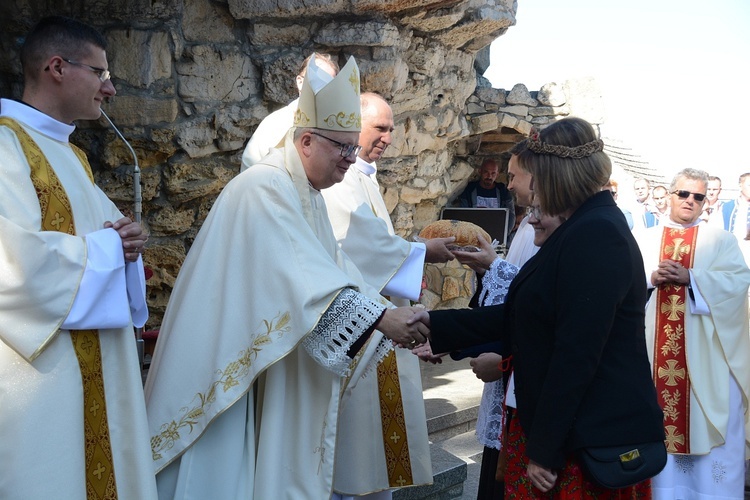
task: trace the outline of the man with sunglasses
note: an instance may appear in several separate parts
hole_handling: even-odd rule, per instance
[[[729,232],[702,223],[700,217],[706,198],[708,175],[701,170],[685,169],[676,175],[670,187],[670,217],[663,225],[646,230],[639,239],[649,288],[653,288],[646,309],[646,339],[659,401],[663,409],[669,459],[665,470],[652,480],[654,498],[743,498],[746,454],[750,450],[748,408],[750,393],[750,339],[748,332],[748,291],[750,273],[736,240]]]
[[[133,328],[144,324],[148,315],[141,257],[146,236],[139,225],[123,215],[94,182],[86,154],[68,141],[78,120],[98,120],[102,102],[116,94],[108,69],[105,38],[93,28],[72,19],[55,16],[42,19],[26,36],[20,52],[25,84],[20,101],[3,99],[0,104],[0,361],[0,461],[3,465],[0,498],[157,498],[141,382]]]

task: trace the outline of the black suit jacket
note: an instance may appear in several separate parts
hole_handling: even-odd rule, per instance
[[[535,257],[528,261],[511,284],[505,304],[469,310],[451,310],[430,312],[433,352],[445,352],[502,337],[506,356],[511,353],[514,368],[518,419],[528,439],[527,456],[545,467],[562,468],[567,455],[581,447],[630,444],[664,439],[663,415],[657,401],[645,344],[644,321],[647,295],[643,263],[639,250],[622,213],[606,190],[590,198],[548,238]]]

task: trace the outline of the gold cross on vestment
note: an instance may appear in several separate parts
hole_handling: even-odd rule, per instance
[[[682,238],[675,238],[672,244],[666,246],[665,252],[671,254],[671,259],[675,261],[679,261],[682,257],[690,252],[691,248],[690,244],[682,244],[686,241]]]
[[[93,474],[96,475],[99,480],[103,479],[102,478],[102,473],[106,472],[106,468],[100,462],[97,463],[97,467],[93,472]]]
[[[666,436],[666,444],[668,452],[672,452],[673,453],[677,451],[677,444],[684,445],[685,443],[685,438],[684,434],[679,434],[676,426],[669,425],[665,426]]]
[[[669,295],[669,303],[661,303],[661,313],[668,313],[668,321],[677,321],[680,319],[680,315],[684,315],[686,309],[685,304],[678,295]]]
[[[54,230],[60,231],[60,227],[61,225],[65,220],[65,219],[58,211],[57,213],[56,211],[54,219],[49,223],[56,229]]]
[[[665,379],[665,384],[669,386],[673,386],[677,385],[677,379],[685,379],[686,373],[684,368],[678,367],[676,360],[671,359],[666,361],[666,367],[660,367],[658,370],[658,377]]]
[[[390,438],[394,443],[398,443],[402,437],[399,435],[394,431],[390,437]]]

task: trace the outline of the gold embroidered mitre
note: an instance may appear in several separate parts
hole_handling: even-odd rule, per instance
[[[294,120],[294,127],[307,127],[327,130],[349,132],[359,132],[361,128],[360,87],[360,76],[358,66],[352,56],[336,77],[332,77],[317,65],[313,55],[308,64],[304,80],[300,93],[300,98]]]

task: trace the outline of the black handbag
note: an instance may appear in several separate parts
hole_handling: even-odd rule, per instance
[[[583,469],[594,482],[608,489],[617,489],[631,486],[654,476],[663,470],[667,461],[667,453],[664,441],[643,444],[600,447],[589,447],[581,449],[578,455]]]

